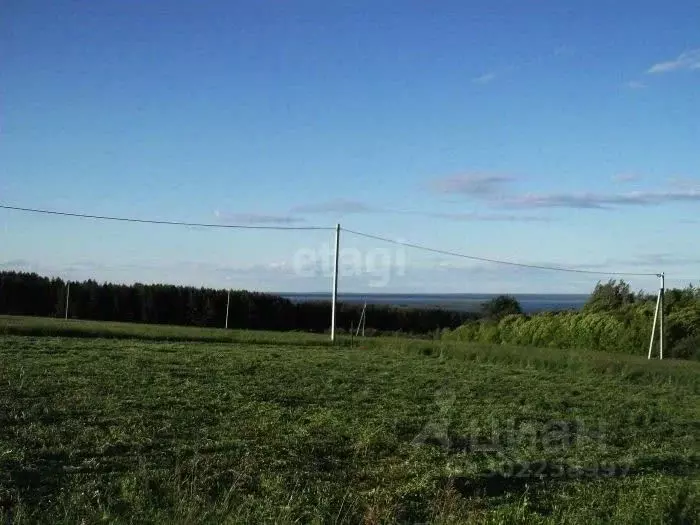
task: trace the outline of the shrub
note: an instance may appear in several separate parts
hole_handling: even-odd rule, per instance
[[[671,357],[679,359],[687,359],[700,360],[700,334],[689,336],[680,340],[674,345],[671,348]]]
[[[479,322],[470,322],[443,335],[447,340],[561,348],[583,348],[640,355],[645,355],[650,339],[656,299],[641,293],[633,294],[626,283],[611,281],[604,285],[600,284],[582,312],[541,313],[530,316],[514,313],[500,315],[498,322],[491,317]],[[668,301],[665,305],[665,340],[671,356],[682,359],[700,359],[700,290],[690,287],[684,290],[672,290],[668,292]],[[506,311],[492,306],[488,310],[493,314]]]
[[[494,322],[490,321],[483,321],[479,323],[479,342],[495,344],[501,342],[499,333],[498,324]]]
[[[618,282],[614,280],[610,280],[605,284],[598,283],[593,292],[584,306],[583,312],[608,312],[617,311],[625,305],[634,303],[636,296],[631,290],[629,284],[622,280]]]
[[[478,341],[479,323],[477,322],[468,322],[452,330],[446,331],[443,335],[443,339],[450,341],[473,342]]]

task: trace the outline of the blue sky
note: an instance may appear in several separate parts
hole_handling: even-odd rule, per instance
[[[612,271],[666,272],[671,287],[696,282],[700,272],[700,245],[696,242],[700,213],[700,4],[694,1],[485,1],[481,2],[365,1],[146,2],[123,0],[45,2],[6,0],[0,8],[0,202],[7,205],[96,214],[197,222],[279,226],[334,225],[449,251],[520,262]],[[324,260],[333,240],[331,231],[239,231],[109,223],[0,210],[0,266],[78,279],[179,283],[277,291],[326,291],[331,283]],[[396,247],[343,233],[341,290],[356,292],[586,292],[605,276],[528,271]],[[654,288],[655,277],[630,278],[635,288]]]

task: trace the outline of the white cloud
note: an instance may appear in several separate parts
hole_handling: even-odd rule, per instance
[[[426,217],[468,222],[551,222],[550,218],[540,216],[522,215],[498,213],[457,212],[441,212],[439,213],[427,213],[422,215],[428,216]]]
[[[471,173],[465,173],[452,176],[434,179],[431,183],[434,190],[440,193],[454,194],[454,193],[471,195],[476,196],[484,196],[498,194],[503,191],[503,186],[512,181],[511,177],[495,174]]]
[[[488,72],[484,74],[473,79],[471,80],[475,83],[481,84],[485,84],[489,83],[494,80],[497,76],[498,75],[494,72]]]
[[[633,81],[630,81],[625,84],[628,88],[637,90],[639,89],[643,89],[647,87],[646,84],[640,81],[636,80],[631,80]]]
[[[312,204],[302,205],[292,208],[291,213],[337,213],[341,214],[350,213],[361,213],[377,211],[376,209],[362,202],[343,199],[337,199],[330,201]]]
[[[700,187],[700,181],[696,178],[687,177],[681,176],[675,176],[668,179],[668,183],[673,187],[681,189],[691,189]]]
[[[627,183],[636,181],[640,179],[639,175],[632,173],[619,173],[612,177],[613,182],[623,183]]]
[[[646,73],[655,74],[684,70],[700,70],[700,49],[695,49],[684,52],[676,58],[676,59],[655,64],[648,69]]]
[[[278,215],[254,213],[226,213],[216,210],[214,213],[215,217],[225,224],[243,224],[247,225],[262,224],[278,225],[279,224],[293,224],[305,221],[301,218],[287,215]]]
[[[685,179],[682,184],[676,183],[666,188],[651,190],[619,193],[579,192],[563,192],[517,193],[511,186],[514,181],[511,177],[501,175],[466,174],[433,179],[432,188],[439,193],[459,195],[513,210],[517,209],[554,208],[589,209],[608,209],[623,206],[651,206],[681,202],[693,202],[700,203],[700,182],[696,179]],[[540,217],[527,218],[516,215],[493,215],[473,213],[451,214],[444,212],[440,214],[430,214],[436,217],[458,219],[504,220],[508,219],[537,221],[544,219]],[[631,182],[639,179],[636,174],[623,173],[612,177],[615,182]]]
[[[507,201],[506,205],[524,208],[553,208],[557,207],[579,209],[606,209],[619,206],[649,206],[665,204],[676,202],[700,202],[700,189],[687,189],[683,190],[667,190],[645,191],[611,194],[586,193],[530,194],[521,195]]]

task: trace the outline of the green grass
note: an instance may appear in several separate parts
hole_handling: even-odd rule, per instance
[[[693,523],[700,514],[700,456],[697,439],[700,432],[700,364],[582,351],[520,348],[381,338],[330,346],[327,336],[235,331],[0,317],[0,512],[14,523],[362,523]],[[500,450],[485,450],[494,432],[500,440]]]
[[[99,321],[19,316],[8,316],[0,315],[0,335],[60,336],[67,337],[134,339],[160,341],[188,341],[228,343],[232,342],[294,344],[325,343],[329,341],[329,335],[300,332],[282,332],[243,330],[225,330],[221,328],[212,328]]]

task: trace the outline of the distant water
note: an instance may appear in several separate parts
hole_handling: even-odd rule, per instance
[[[359,304],[387,305],[401,307],[428,308],[441,308],[446,310],[471,312],[478,311],[483,303],[498,296],[500,294],[352,294],[347,293],[338,295],[339,302]],[[580,310],[588,298],[588,294],[512,294],[519,302],[524,312],[533,313],[545,311]],[[280,295],[294,302],[321,301],[330,301],[331,297],[330,293],[281,293]]]

